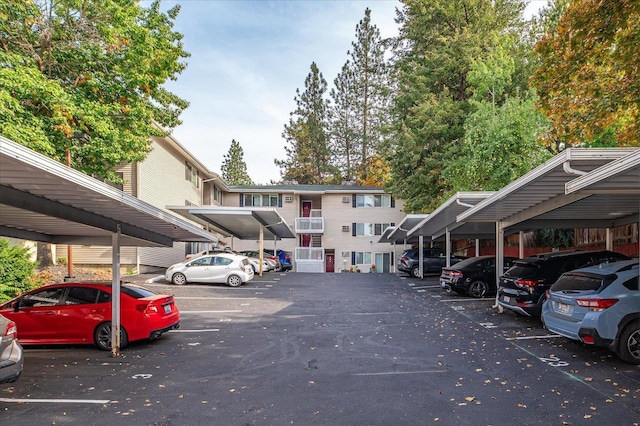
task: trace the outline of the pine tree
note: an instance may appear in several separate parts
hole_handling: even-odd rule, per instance
[[[354,92],[355,99],[356,119],[354,123],[354,129],[359,136],[358,141],[359,149],[358,178],[359,182],[367,181],[368,169],[365,165],[368,159],[381,148],[383,129],[387,120],[387,109],[389,102],[389,83],[387,67],[385,61],[385,47],[378,28],[371,21],[371,10],[367,7],[364,17],[356,27],[356,41],[352,43],[352,49],[349,53],[354,82],[351,88]]]
[[[359,133],[356,126],[357,119],[355,82],[352,64],[348,61],[343,66],[341,72],[334,81],[334,88],[329,92],[333,102],[330,109],[330,127],[331,145],[334,163],[339,170],[344,180],[355,180],[357,167],[362,163],[361,153],[359,149],[360,143]]]
[[[281,176],[286,180],[295,180],[302,184],[323,184],[335,182],[335,168],[331,163],[331,157],[327,134],[327,117],[329,105],[324,96],[327,90],[327,83],[314,61],[311,65],[311,71],[305,80],[305,91],[301,93],[299,89],[296,90],[295,102],[297,106],[284,130],[282,135],[289,145],[284,147],[288,158],[284,160],[274,160],[275,164],[281,168]]]
[[[254,185],[254,183],[247,173],[247,166],[243,158],[243,150],[239,143],[234,139],[231,143],[228,153],[224,155],[224,159],[221,168],[222,176],[228,185]]]

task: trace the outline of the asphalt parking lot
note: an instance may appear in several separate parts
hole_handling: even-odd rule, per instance
[[[411,425],[424,424],[463,425],[638,425],[640,421],[640,366],[627,365],[605,349],[589,347],[545,332],[539,321],[492,309],[493,300],[474,300],[442,291],[435,276],[419,280],[397,274],[324,274],[270,273],[236,289],[218,285],[173,286],[163,282],[145,284],[156,291],[174,294],[181,313],[181,329],[169,332],[157,341],[132,344],[117,359],[90,346],[27,347],[24,374],[16,383],[0,386],[0,424],[5,425],[201,425]]]

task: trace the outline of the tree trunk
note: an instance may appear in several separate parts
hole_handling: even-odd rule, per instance
[[[37,245],[37,258],[38,264],[40,268],[45,267],[51,266],[55,263],[53,263],[51,244],[38,242]]]

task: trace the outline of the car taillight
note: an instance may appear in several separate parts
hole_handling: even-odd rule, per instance
[[[159,311],[157,306],[152,302],[151,303],[145,304],[140,304],[136,305],[136,309],[141,312],[145,314],[151,314],[158,313]]]
[[[451,271],[450,274],[452,277],[462,277],[463,275],[463,273],[459,271]]]
[[[587,308],[591,311],[602,311],[612,306],[617,303],[619,299],[576,299],[576,302],[579,306]]]
[[[520,279],[515,281],[515,283],[518,287],[525,288],[533,288],[540,284],[541,284],[545,281],[543,280],[534,280]]]
[[[14,338],[12,339],[17,339],[17,327],[15,323],[16,322],[9,322],[7,325],[4,335],[5,336],[11,336]]]

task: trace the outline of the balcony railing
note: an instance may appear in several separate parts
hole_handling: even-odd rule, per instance
[[[324,233],[324,217],[299,217],[295,219],[295,232],[301,234]]]
[[[295,247],[295,252],[296,272],[303,272],[322,273],[325,271],[324,256],[324,248],[318,247]]]

